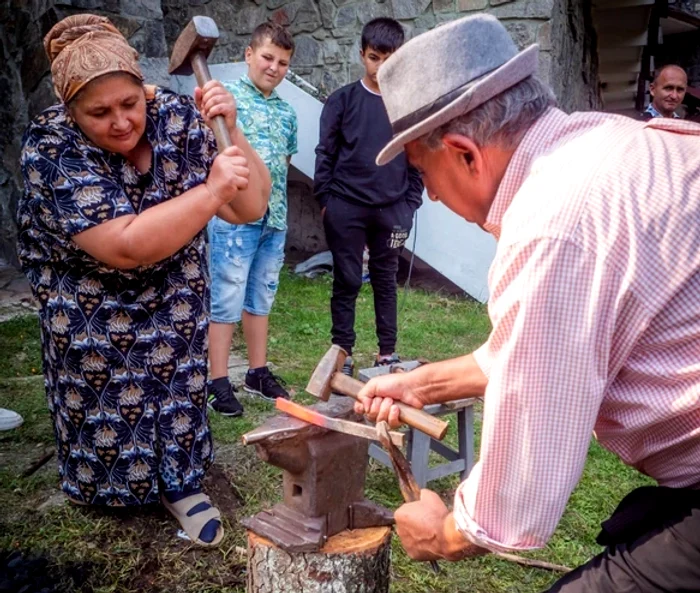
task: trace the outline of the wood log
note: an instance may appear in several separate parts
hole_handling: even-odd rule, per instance
[[[355,530],[346,530],[330,538],[321,550],[308,553],[288,553],[265,538],[248,531],[247,593],[388,593],[390,580],[391,527],[382,526]]]

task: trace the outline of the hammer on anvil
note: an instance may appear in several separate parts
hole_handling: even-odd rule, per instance
[[[364,384],[360,381],[351,377],[344,375],[341,371],[347,352],[339,346],[333,345],[326,353],[316,367],[306,387],[306,391],[326,402],[331,393],[338,393],[356,399]],[[446,434],[448,423],[438,419],[428,413],[401,402],[395,402],[399,410],[399,419],[406,424],[425,433],[435,439],[442,440]]]
[[[201,88],[212,79],[207,63],[207,59],[219,37],[219,31],[213,19],[205,16],[194,16],[174,43],[168,70],[171,75],[180,75],[187,76],[194,73],[198,86]],[[233,145],[224,117],[220,115],[211,119],[211,126],[214,133],[219,151],[221,151]]]

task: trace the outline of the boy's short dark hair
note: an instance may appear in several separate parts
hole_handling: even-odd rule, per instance
[[[405,34],[403,27],[399,22],[393,19],[385,17],[381,17],[372,20],[366,23],[362,30],[361,43],[362,50],[364,51],[369,47],[382,53],[392,53],[398,49],[404,42]]]
[[[254,30],[251,37],[250,46],[253,50],[265,43],[266,39],[269,39],[271,43],[285,50],[291,50],[294,54],[295,44],[293,38],[288,29],[274,22],[266,22],[257,26]]]

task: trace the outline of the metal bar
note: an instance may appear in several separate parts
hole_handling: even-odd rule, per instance
[[[291,416],[317,426],[338,432],[355,436],[369,440],[378,440],[378,436],[375,428],[367,425],[331,417],[319,413],[311,409],[282,398],[277,398],[276,403],[277,409]],[[392,443],[397,446],[403,446],[405,438],[404,434],[399,432],[391,431],[390,436]]]

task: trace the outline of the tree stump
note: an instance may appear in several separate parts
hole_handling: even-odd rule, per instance
[[[390,580],[391,527],[384,526],[353,530],[346,530],[328,539],[323,548],[317,552],[295,553],[286,552],[265,538],[248,531],[248,570],[247,593],[388,593]]]

